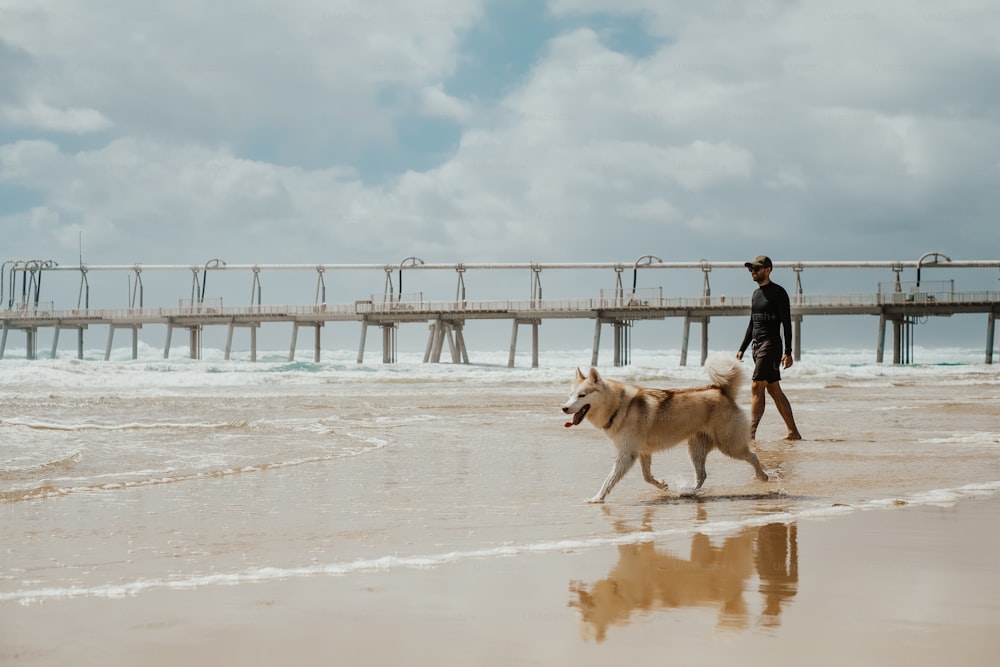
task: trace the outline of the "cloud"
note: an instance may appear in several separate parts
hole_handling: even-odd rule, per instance
[[[75,134],[83,134],[105,130],[111,126],[111,121],[100,112],[94,109],[78,108],[55,108],[38,99],[29,101],[26,105],[19,107],[7,105],[0,105],[0,122],[10,125]]]
[[[55,109],[89,109],[115,121],[125,133],[239,145],[253,132],[269,132],[305,151],[311,146],[357,146],[358,142],[389,139],[395,110],[383,107],[379,98],[396,87],[418,89],[442,80],[454,70],[459,33],[479,15],[479,3],[456,0],[429,0],[418,5],[400,0],[372,3],[345,0],[319,4],[303,0],[275,3],[237,0],[141,7],[127,0],[114,0],[86,7],[74,2],[17,3],[6,13],[0,34],[11,48],[28,52],[38,71],[28,92]]]
[[[463,124],[469,121],[472,115],[472,109],[469,103],[451,96],[444,92],[442,84],[438,83],[431,86],[424,87],[421,91],[421,101],[423,113],[429,116],[451,120]]]
[[[437,261],[620,260],[651,253],[670,259],[744,257],[748,249],[801,259],[916,257],[931,247],[972,258],[996,247],[1000,140],[1000,61],[993,37],[1000,29],[1000,13],[985,5],[916,3],[882,5],[773,2],[668,5],[650,0],[552,0],[538,58],[491,94],[465,99],[449,83],[463,60],[463,35],[491,12],[491,5],[448,0],[418,6],[401,1],[378,4],[292,2],[278,10],[265,3],[142,6],[112,1],[84,13],[73,3],[26,4],[0,27],[6,79],[17,84],[3,94],[0,127],[11,140],[0,147],[0,186],[14,189],[25,201],[22,211],[45,220],[30,238],[7,218],[9,253],[49,238],[73,241],[65,230],[84,229],[110,262],[174,261],[231,251],[230,261],[386,261],[420,252]],[[607,15],[635,17],[650,41],[641,51],[618,48],[600,22]],[[99,135],[85,144],[25,131],[27,127],[69,133],[71,128]],[[478,72],[488,68],[487,53],[476,52]],[[521,34],[512,29],[506,40],[515,46]]]

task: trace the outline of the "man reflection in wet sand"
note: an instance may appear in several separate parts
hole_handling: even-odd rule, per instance
[[[762,626],[777,627],[780,623],[782,604],[794,597],[797,591],[798,575],[797,544],[797,525],[775,523],[766,525],[760,528],[757,536],[755,561],[760,582],[759,592],[762,594],[765,604],[761,619]]]
[[[609,626],[627,624],[635,611],[651,611],[668,608],[719,606],[719,627],[744,630],[750,623],[750,614],[743,596],[747,581],[756,570],[764,603],[760,624],[769,627],[779,626],[782,605],[796,595],[797,589],[797,543],[796,526],[776,523],[760,527],[749,527],[732,537],[725,539],[720,547],[713,546],[707,535],[694,535],[689,559],[679,558],[667,551],[657,550],[653,541],[619,546],[619,559],[606,578],[591,584],[570,581],[571,606],[580,610],[585,625],[592,631],[597,642],[604,641]]]

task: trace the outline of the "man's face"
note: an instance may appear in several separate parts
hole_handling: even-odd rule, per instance
[[[771,268],[765,267],[749,267],[749,271],[753,280],[759,284],[763,281],[767,280],[771,272]]]

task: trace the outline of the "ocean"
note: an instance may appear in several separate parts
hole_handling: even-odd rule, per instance
[[[654,457],[653,472],[671,486],[666,494],[644,483],[636,467],[600,506],[585,503],[599,488],[613,461],[611,442],[587,423],[566,429],[561,411],[575,367],[589,364],[590,350],[542,351],[537,370],[522,356],[508,369],[506,350],[471,352],[472,365],[422,364],[420,355],[401,353],[398,364],[354,363],[356,351],[327,351],[319,362],[287,361],[287,352],[258,353],[258,361],[224,359],[220,350],[205,350],[204,359],[164,358],[158,349],[141,346],[138,360],[121,348],[105,363],[102,351],[88,351],[85,359],[22,360],[15,349],[0,364],[0,506],[3,514],[0,606],[47,604],[69,599],[134,597],[160,590],[190,590],[451,566],[546,554],[577,553],[609,546],[641,550],[662,540],[719,543],[742,536],[787,558],[788,527],[847,513],[890,512],[912,505],[950,505],[1000,492],[1000,366],[984,365],[981,349],[917,349],[915,357],[935,362],[908,366],[876,365],[871,350],[813,350],[784,374],[782,382],[805,440],[785,443],[783,423],[769,402],[754,447],[772,480],[758,483],[749,465],[712,453],[704,490],[693,494],[694,473],[683,446]],[[627,382],[666,388],[704,384],[703,368],[679,365],[679,350],[634,350],[629,367],[601,366],[603,374]],[[583,611],[579,585],[569,606]],[[762,540],[778,534],[777,548]]]

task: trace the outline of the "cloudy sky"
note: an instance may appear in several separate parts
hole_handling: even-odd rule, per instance
[[[937,249],[956,259],[996,259],[1000,252],[1000,5],[980,0],[792,1],[528,0],[177,0],[158,4],[125,0],[0,0],[0,259],[48,258],[75,265],[81,246],[86,264],[199,263],[216,256],[232,263],[391,263],[415,255],[429,262],[628,262],[650,253],[669,261],[742,260],[763,251],[781,260],[915,259]]]

